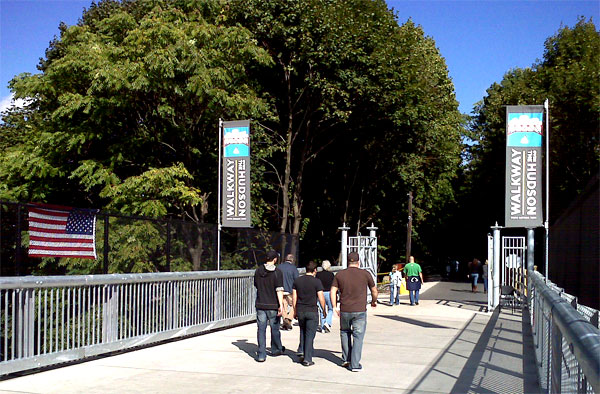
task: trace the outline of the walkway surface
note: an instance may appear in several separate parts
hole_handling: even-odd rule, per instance
[[[287,349],[283,356],[268,357],[265,363],[257,363],[254,359],[256,348],[256,324],[250,324],[77,364],[0,381],[0,393],[267,393],[273,392],[302,393],[535,393],[540,391],[537,382],[531,337],[520,311],[513,313],[509,310],[485,314],[486,294],[472,294],[468,283],[432,282],[425,284],[419,306],[410,306],[405,295],[400,306],[387,306],[387,295],[382,294],[377,308],[369,308],[367,330],[362,358],[363,371],[356,373],[341,367],[339,329],[337,316],[331,333],[316,334],[314,366],[308,367],[300,365],[294,353],[298,343],[298,328],[282,332],[282,340]]]

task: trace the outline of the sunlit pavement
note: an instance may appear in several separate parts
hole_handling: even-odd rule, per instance
[[[253,359],[256,349],[256,324],[249,324],[204,335],[1,381],[0,392],[45,393],[237,393],[285,392],[290,393],[381,393],[389,392],[424,393],[523,393],[538,392],[530,331],[526,330],[523,336],[522,311],[505,310],[491,314],[485,312],[487,297],[483,292],[472,294],[468,283],[430,282],[424,284],[419,306],[409,306],[408,296],[402,296],[400,306],[388,306],[389,296],[381,293],[381,303],[375,308],[369,307],[367,329],[361,362],[364,371],[356,373],[341,367],[341,356],[338,320],[336,316],[331,333],[318,333],[315,342],[315,366],[305,367],[298,363],[295,352],[298,342],[298,326],[291,331],[282,331],[282,340],[287,349],[283,356],[267,358],[266,362],[260,364]]]

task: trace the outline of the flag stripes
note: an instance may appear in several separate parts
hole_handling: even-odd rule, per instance
[[[95,213],[91,210],[84,210],[65,207],[49,206],[40,204],[29,209],[29,257],[71,257],[96,259],[95,241]]]

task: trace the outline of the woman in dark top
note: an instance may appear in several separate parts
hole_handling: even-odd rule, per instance
[[[333,310],[332,303],[330,297],[330,289],[334,278],[334,274],[330,271],[331,269],[331,263],[327,260],[322,261],[322,271],[317,272],[316,278],[320,280],[323,286],[324,297],[327,305],[327,316],[323,318],[323,312],[319,305],[321,320],[321,331],[325,333],[329,333],[331,328],[333,315]]]

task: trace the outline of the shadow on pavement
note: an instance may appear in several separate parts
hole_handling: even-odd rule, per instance
[[[417,379],[407,392],[415,392],[428,391],[433,381],[444,375],[449,386],[443,392],[458,393],[540,393],[535,365],[533,345],[528,320],[529,316],[527,310],[513,314],[502,312],[496,309],[486,324],[481,315],[476,315],[466,324],[426,371]],[[460,349],[470,343],[474,344],[473,350],[467,352],[468,357],[458,374],[448,365],[453,356],[463,353]],[[484,323],[485,327],[481,328]]]
[[[399,316],[381,315],[374,315],[377,317],[385,318],[405,323],[422,327],[427,328],[435,328],[450,329],[454,329],[454,327],[449,327],[418,320]]]
[[[313,358],[320,358],[328,361],[336,365],[341,365],[343,361],[342,362],[342,358],[337,355],[342,353],[338,351],[336,352],[328,350],[315,348],[314,351]],[[239,339],[231,343],[236,347],[247,354],[251,359],[256,359],[256,354],[258,350],[258,346],[256,344],[248,342],[248,339]],[[281,355],[282,357],[287,356],[294,362],[299,362],[299,358],[295,354],[296,350],[294,349],[286,348],[285,352]],[[269,350],[266,354],[270,355]]]

